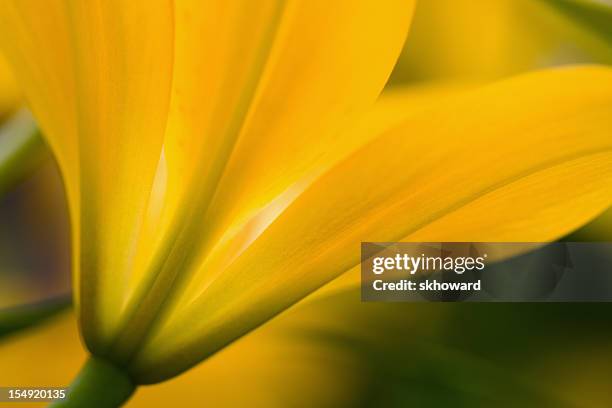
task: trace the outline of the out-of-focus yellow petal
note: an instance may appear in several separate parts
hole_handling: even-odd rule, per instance
[[[12,73],[4,58],[0,54],[0,121],[4,120],[3,119],[17,108],[21,100],[21,94]]]
[[[560,15],[539,0],[428,0],[418,2],[410,35],[391,79],[392,83],[437,78],[475,78],[492,80],[537,68],[569,62],[594,61],[601,63],[612,63],[612,51],[603,40],[574,22]]]
[[[64,387],[70,383],[86,358],[86,354],[81,345],[74,315],[65,313],[36,327],[33,327],[5,338],[0,343],[0,360],[3,368],[0,372],[0,382],[3,386]]]
[[[267,229],[212,281],[189,287],[178,304],[183,306],[160,326],[136,358],[133,368],[136,375],[144,381],[159,380],[146,376],[151,370],[162,377],[176,373],[193,363],[196,355],[204,357],[334,277],[359,263],[359,241],[390,241],[406,239],[452,240],[462,231],[461,239],[552,240],[566,233],[608,207],[612,196],[612,123],[608,120],[612,104],[612,69],[593,66],[539,72],[512,79],[453,99],[408,119],[357,151],[318,179],[285,210]],[[495,225],[494,233],[483,234]]]

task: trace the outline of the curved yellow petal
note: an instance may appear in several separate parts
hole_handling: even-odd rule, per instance
[[[160,325],[133,363],[133,373],[143,381],[156,381],[181,371],[267,319],[327,281],[359,262],[359,241],[390,241],[413,237],[458,237],[461,230],[466,231],[461,239],[471,239],[497,221],[497,237],[515,240],[548,240],[557,238],[609,206],[612,195],[612,123],[608,120],[612,104],[612,69],[588,66],[532,73],[460,96],[408,119],[363,147],[315,181],[249,246],[214,280],[203,286],[194,285],[184,292],[177,311]]]
[[[127,357],[134,352],[165,299],[168,286],[179,280],[188,279],[194,267],[227,232],[228,226],[243,223],[285,191],[291,189],[309,173],[320,172],[326,163],[358,143],[358,139],[337,132],[375,102],[391,71],[409,27],[413,1],[386,0],[375,4],[369,1],[309,1],[291,2],[268,1],[245,6],[242,2],[178,2],[176,13],[176,53],[171,110],[165,144],[158,206],[151,211],[139,243],[124,322],[125,336],[117,341],[115,353]],[[287,204],[278,199],[275,211]]]
[[[129,277],[133,241],[142,222],[161,153],[170,98],[173,60],[173,17],[172,2],[168,0],[146,1],[96,1],[90,2],[50,0],[49,2],[21,1],[4,2],[0,9],[0,21],[2,25],[2,45],[14,67],[34,112],[58,159],[66,182],[71,203],[74,230],[76,299],[80,306],[82,329],[91,349],[100,348],[113,333],[118,313],[122,307],[122,290]]]
[[[81,187],[81,247],[79,307],[83,332],[90,348],[103,347],[114,333],[123,304],[123,288],[127,285],[132,264],[131,255],[149,198],[161,152],[170,98],[173,63],[173,17],[171,1],[156,1],[154,5],[147,1],[104,1],[94,4],[79,2],[72,3],[70,13],[75,66]]]
[[[306,1],[291,11],[296,17],[290,18],[285,39],[278,47],[241,132],[240,137],[228,161],[205,220],[213,235],[227,228],[228,224],[248,217],[308,175],[320,173],[340,156],[350,151],[364,142],[362,138],[342,132],[373,104],[385,84],[403,43],[411,18],[414,1],[393,1],[373,2],[366,1]]]

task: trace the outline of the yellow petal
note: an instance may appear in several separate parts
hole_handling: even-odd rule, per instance
[[[127,285],[135,236],[139,229],[147,204],[161,152],[170,97],[170,90],[173,61],[173,26],[171,1],[159,1],[152,5],[147,1],[104,1],[94,5],[75,1],[70,12],[75,65],[81,186],[81,255],[79,297],[82,330],[90,348],[101,347],[112,336],[123,304],[123,288]]]
[[[212,281],[203,286],[192,285],[177,303],[182,306],[160,325],[135,360],[132,371],[143,381],[155,381],[180,371],[223,346],[334,277],[359,263],[359,241],[393,241],[407,238],[445,240],[456,238],[467,240],[480,237],[513,240],[552,240],[566,233],[608,207],[612,196],[612,123],[608,120],[612,104],[612,69],[594,66],[538,72],[512,79],[453,99],[408,119],[369,143],[319,178],[284,211],[267,229]]]
[[[285,11],[283,1],[248,2],[180,1],[175,2],[175,49],[170,108],[163,155],[145,222],[137,244],[135,264],[130,279],[130,291],[139,290],[146,293],[147,279],[155,277],[155,273],[146,273],[154,252],[158,251],[157,262],[164,262],[171,247],[188,216],[193,216],[193,207],[205,205],[198,200],[198,194],[209,194],[240,131],[241,124],[251,103],[263,71],[267,63]],[[130,302],[137,303],[141,301],[139,295],[128,294]]]
[[[396,59],[408,29],[413,1],[386,0],[375,4],[368,1],[317,1],[265,2],[247,6],[239,2],[178,2],[176,14],[176,52],[171,111],[164,149],[160,203],[150,214],[140,240],[128,295],[124,337],[118,340],[116,352],[127,356],[133,352],[164,300],[166,288],[174,281],[185,278],[194,269],[190,266],[207,254],[232,224],[240,224],[308,174],[321,171],[320,167],[360,141],[348,135],[339,136],[338,131],[374,102],[385,83]],[[284,200],[277,200],[276,209],[283,208]]]
[[[3,24],[3,47],[14,66],[35,114],[58,157],[68,188],[75,231],[75,283],[85,337],[92,349],[98,347],[112,334],[117,315],[122,306],[122,289],[129,277],[130,259],[135,232],[140,227],[161,153],[169,104],[173,58],[173,17],[171,1],[159,0],[153,5],[146,1],[122,1],[68,2],[52,0],[43,4],[33,1],[6,2],[1,8],[0,19]]]
[[[262,82],[233,152],[229,159],[204,223],[212,230],[211,234],[225,229],[229,222],[244,218],[261,208],[307,175],[319,173],[340,155],[345,154],[364,142],[362,138],[340,132],[372,105],[383,87],[394,64],[408,28],[414,1],[387,1],[374,3],[366,1],[340,1],[330,2],[306,1],[291,11],[296,17],[290,18],[284,40],[278,44],[277,52]]]

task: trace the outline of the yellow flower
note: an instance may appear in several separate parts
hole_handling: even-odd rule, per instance
[[[594,66],[575,67],[534,73],[469,92],[455,91],[448,97],[415,96],[413,89],[393,91],[374,104],[399,54],[411,17],[413,1],[177,1],[50,1],[7,0],[0,9],[0,45],[9,59],[63,172],[72,215],[75,293],[81,332],[95,363],[124,374],[128,383],[143,384],[165,380],[191,367],[358,263],[360,241],[429,240],[552,240],[576,228],[610,205],[612,186],[612,125],[608,118],[612,102],[612,69]]]

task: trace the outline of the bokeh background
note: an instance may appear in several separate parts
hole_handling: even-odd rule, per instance
[[[344,288],[309,297],[182,376],[165,383],[140,389],[127,406],[141,407],[189,406],[244,407],[340,407],[344,406],[387,407],[612,407],[612,304],[424,304],[361,304],[358,289]],[[36,161],[6,187],[0,186],[0,386],[68,385],[84,360],[70,306],[70,247],[68,218],[62,183],[54,162],[42,144],[35,153]],[[582,18],[551,7],[546,1],[524,0],[420,0],[409,38],[387,87],[423,86],[433,84],[482,84],[538,68],[582,62],[612,64],[612,41],[589,27]],[[574,241],[612,241],[612,209],[563,239]],[[19,94],[0,60],[0,89],[5,96],[0,102],[0,120],[6,123],[18,107]],[[0,155],[8,137],[10,132],[0,132]],[[11,317],[19,309],[22,320],[17,322]],[[14,331],[19,324],[29,327]]]

